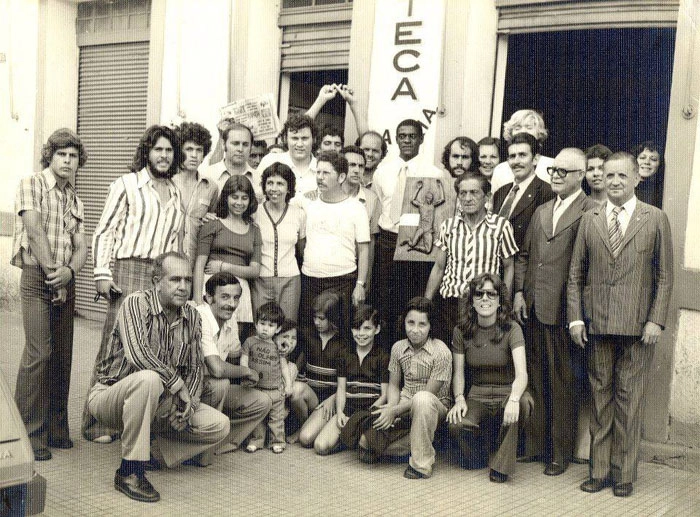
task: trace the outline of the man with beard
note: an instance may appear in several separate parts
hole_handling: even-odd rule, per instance
[[[471,139],[464,136],[460,136],[451,140],[444,148],[441,161],[443,165],[453,178],[463,175],[467,171],[476,171],[478,162],[478,145]]]
[[[102,214],[94,234],[92,243],[95,282],[97,291],[96,302],[101,296],[107,300],[108,306],[100,347],[95,364],[100,364],[105,358],[119,308],[124,297],[136,291],[151,288],[151,266],[153,259],[166,252],[178,250],[180,233],[184,218],[181,194],[172,179],[182,161],[181,151],[176,134],[170,127],[154,125],[148,128],[141,138],[133,160],[130,174],[125,174],[111,184]],[[105,428],[92,427],[94,420],[84,411],[83,433],[86,438],[109,442],[114,432]],[[114,258],[114,267],[109,266]]]

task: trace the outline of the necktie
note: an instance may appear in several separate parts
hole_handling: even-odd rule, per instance
[[[618,218],[618,216],[622,209],[621,207],[614,207],[609,217],[608,222],[609,236],[612,253],[615,258],[617,257],[623,237],[621,227]]]
[[[553,233],[555,232],[559,220],[563,212],[562,207],[562,202],[561,198],[557,197],[553,211],[553,226],[552,224]]]
[[[400,219],[406,183],[408,167],[404,165],[400,170],[397,179],[396,184],[392,198],[390,209],[390,217],[393,224],[398,225]]]
[[[515,184],[512,188],[506,199],[499,212],[499,216],[501,216],[507,219],[510,217],[511,211],[513,204],[515,198],[519,189],[519,185]]]

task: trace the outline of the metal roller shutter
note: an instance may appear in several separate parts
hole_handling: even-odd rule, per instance
[[[87,264],[76,279],[76,309],[80,315],[93,319],[101,319],[106,311],[106,303],[102,300],[97,304],[93,302],[95,291],[93,279],[91,244],[93,234],[103,209],[109,185],[121,175],[127,173],[140,137],[146,129],[149,43],[145,41],[102,45],[84,46],[80,48],[78,103],[78,132],[88,152],[88,161],[76,176],[76,190],[85,207],[85,229],[89,242],[90,251]]]

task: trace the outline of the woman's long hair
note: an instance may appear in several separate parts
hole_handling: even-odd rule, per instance
[[[242,215],[242,219],[247,223],[252,223],[252,216],[256,211],[258,206],[258,202],[252,185],[249,179],[243,175],[233,175],[227,180],[222,189],[216,209],[216,215],[220,218],[226,218],[229,214],[228,197],[237,192],[241,192],[249,196],[249,205]]]
[[[500,341],[505,333],[510,329],[513,321],[512,306],[510,300],[509,292],[504,282],[496,275],[489,273],[483,273],[472,279],[469,285],[467,311],[459,316],[457,327],[465,340],[472,339],[478,327],[478,315],[474,307],[474,294],[477,289],[482,289],[485,283],[490,281],[499,295],[499,306],[497,310],[496,326],[497,330],[492,342],[496,343]]]

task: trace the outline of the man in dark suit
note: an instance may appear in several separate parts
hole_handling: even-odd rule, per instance
[[[555,196],[548,184],[537,177],[535,171],[537,162],[535,157],[538,152],[538,144],[536,138],[527,133],[516,133],[512,138],[508,148],[508,162],[514,174],[514,182],[504,185],[495,192],[493,203],[493,212],[508,219],[513,227],[517,248],[522,248],[526,232],[531,219],[537,207],[550,200]]]
[[[545,458],[548,463],[544,471],[545,475],[560,475],[566,470],[572,455],[577,426],[573,362],[578,351],[568,335],[566,313],[566,286],[573,247],[582,215],[597,204],[585,195],[580,186],[586,170],[586,158],[582,150],[571,148],[560,151],[548,171],[551,177],[551,188],[557,197],[538,207],[531,220],[521,249],[516,260],[514,286],[514,308],[517,320],[525,327],[529,388],[535,402],[532,414],[526,428],[526,456]]]
[[[588,343],[590,355],[588,370],[593,396],[593,410],[590,478],[580,486],[584,492],[597,492],[608,486],[613,485],[614,495],[622,497],[630,495],[637,475],[637,462],[641,434],[642,400],[649,364],[666,319],[673,281],[673,255],[670,226],[664,212],[637,199],[633,191],[640,180],[636,159],[628,153],[614,153],[604,162],[604,178],[608,199],[606,204],[591,210],[582,218],[573,253],[567,289],[569,326],[572,339],[582,348]]]

